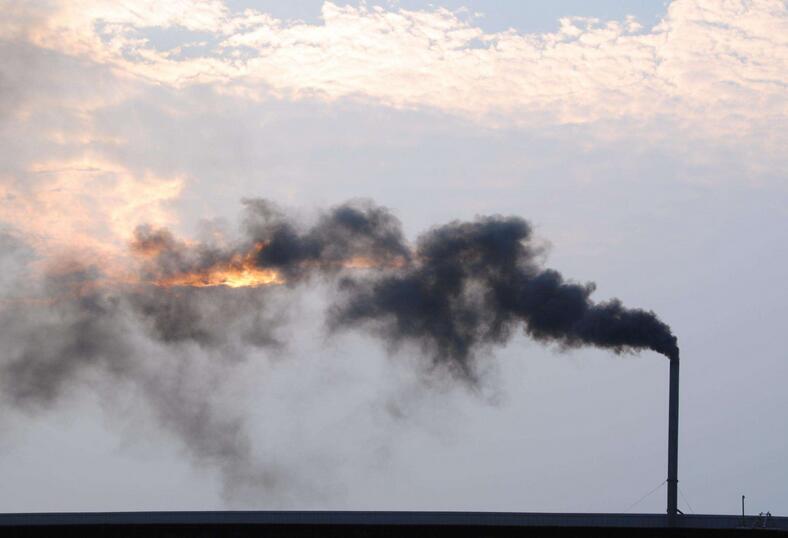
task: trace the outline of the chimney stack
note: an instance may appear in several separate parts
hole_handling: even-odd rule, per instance
[[[678,412],[679,404],[679,357],[678,354],[670,358],[669,383],[669,420],[668,443],[667,512],[668,516],[672,520],[678,515],[677,496],[678,472],[678,426],[679,416]]]

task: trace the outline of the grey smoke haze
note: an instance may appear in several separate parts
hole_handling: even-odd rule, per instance
[[[473,383],[478,380],[477,360],[497,345],[503,345],[521,328],[533,339],[567,348],[589,345],[622,352],[650,349],[670,357],[678,353],[675,337],[653,312],[624,308],[617,299],[597,304],[590,299],[595,285],[570,283],[554,270],[541,268],[529,223],[519,217],[481,217],[471,222],[454,222],[428,231],[411,247],[404,238],[399,221],[389,210],[366,201],[350,201],[321,214],[312,225],[305,225],[266,200],[247,200],[242,239],[231,245],[181,242],[165,229],[138,227],[130,250],[145,256],[138,285],[103,283],[100,269],[80,266],[48,274],[41,283],[41,299],[4,302],[0,317],[4,353],[0,369],[0,386],[4,403],[32,413],[55,407],[63,396],[85,387],[85,380],[99,377],[105,383],[129,383],[142,393],[162,429],[180,440],[196,463],[211,465],[220,471],[227,495],[250,488],[281,496],[288,490],[287,477],[277,466],[255,459],[242,416],[226,412],[210,398],[211,379],[246,358],[252,348],[281,352],[288,343],[278,332],[287,322],[288,298],[302,282],[317,274],[337,284],[336,302],[327,311],[328,331],[367,329],[395,348],[407,343],[415,344],[432,366],[446,366],[451,378]],[[287,286],[231,288],[154,285],[155,280],[230,265],[256,245],[262,245],[251,261],[257,268],[276,270],[284,276]],[[191,358],[198,351],[209,354],[211,364]],[[368,260],[360,268],[347,265],[358,259]]]
[[[98,271],[72,269],[67,276],[48,277],[42,285],[49,299],[13,300],[4,303],[0,315],[0,331],[4,351],[0,368],[0,391],[4,405],[31,415],[50,410],[80,391],[96,388],[97,383],[105,390],[127,387],[140,393],[151,414],[168,436],[177,439],[196,464],[216,468],[222,477],[225,493],[230,497],[240,488],[252,486],[272,492],[287,489],[286,485],[274,488],[278,481],[276,469],[252,458],[251,446],[242,417],[222,408],[212,397],[212,389],[233,362],[243,360],[251,346],[279,346],[270,334],[280,321],[266,318],[266,305],[276,305],[271,296],[275,290],[252,289],[248,290],[180,289],[163,293],[161,289],[139,288],[133,290],[93,288],[99,277]],[[200,360],[198,350],[209,355],[211,363]]]

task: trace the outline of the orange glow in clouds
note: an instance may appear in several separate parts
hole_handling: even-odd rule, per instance
[[[219,263],[202,270],[187,272],[156,280],[153,285],[166,288],[173,287],[208,287],[223,286],[232,288],[255,287],[286,284],[286,280],[278,270],[269,268],[262,268],[256,265],[256,260],[259,253],[265,247],[265,243],[257,243],[254,248],[243,254],[235,254],[226,262]],[[383,266],[400,267],[404,264],[403,259],[387,263],[382,263],[373,259],[362,257],[354,257],[342,262],[337,262],[336,269],[370,269]]]
[[[79,259],[82,265],[99,267],[102,273],[120,279],[127,279],[128,263],[128,241],[137,225],[143,222],[159,227],[173,225],[177,220],[169,205],[179,196],[185,181],[182,177],[158,177],[150,173],[136,174],[119,164],[97,157],[85,156],[74,160],[34,162],[20,177],[0,176],[0,223],[8,224],[25,238],[25,242],[35,249],[39,257],[40,269],[55,270],[63,263],[60,258]]]
[[[205,287],[224,286],[233,288],[248,287],[256,287],[270,285],[280,285],[286,282],[277,270],[260,268],[256,266],[255,261],[256,256],[265,246],[259,242],[252,250],[242,255],[237,253],[227,262],[217,264],[201,271],[189,272],[158,280],[154,284],[161,287]]]
[[[184,177],[158,177],[148,172],[137,174],[121,165],[98,157],[86,155],[76,159],[33,162],[23,177],[0,176],[0,223],[9,224],[37,254],[29,269],[40,275],[54,278],[69,290],[68,294],[80,296],[98,288],[133,286],[180,287],[204,288],[221,286],[229,288],[255,287],[286,284],[285,277],[280,269],[258,266],[259,254],[266,244],[261,241],[245,252],[229,253],[211,265],[183,263],[181,271],[164,270],[156,261],[169,247],[167,243],[129,244],[137,227],[145,223],[157,229],[164,229],[178,223],[171,203],[180,195],[184,185]],[[331,271],[344,269],[361,270],[385,267],[400,267],[406,262],[401,259],[378,259],[356,256],[339,260],[303,260],[302,267]],[[198,251],[198,244],[187,241],[177,241],[169,235],[169,240],[187,258]],[[17,298],[13,301],[36,301],[33,297]],[[11,297],[0,297],[7,302]]]

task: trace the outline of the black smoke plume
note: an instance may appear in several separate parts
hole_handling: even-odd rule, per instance
[[[399,221],[386,209],[361,201],[343,204],[322,215],[312,227],[301,227],[267,200],[247,200],[247,244],[265,244],[254,260],[258,268],[279,270],[291,286],[315,273],[340,277],[341,301],[329,309],[329,327],[335,331],[343,328],[368,327],[395,346],[408,341],[416,343],[437,363],[453,364],[458,372],[470,375],[478,350],[506,342],[520,325],[531,338],[570,349],[586,345],[610,349],[617,353],[649,348],[670,358],[678,357],[677,343],[668,326],[651,311],[625,308],[618,300],[596,303],[590,299],[596,285],[569,282],[557,271],[540,267],[530,225],[520,217],[485,217],[472,222],[455,222],[432,230],[418,239],[415,249],[406,244]],[[158,267],[168,272],[207,267],[228,254],[201,250],[190,256],[183,255],[166,233],[139,239],[141,243],[152,242],[163,245],[157,258]],[[363,276],[352,276],[346,264],[356,258],[371,261]]]
[[[228,248],[205,244],[191,246],[179,241],[167,230],[142,226],[137,228],[131,249],[141,253],[152,253],[151,262],[145,268],[144,278],[148,280],[164,279],[186,273],[199,273],[229,262],[235,257],[252,250],[255,245],[262,246],[256,254],[254,262],[259,268],[275,270],[281,273],[289,285],[294,285],[315,274],[330,276],[335,275],[354,261],[372,262],[381,269],[409,261],[410,252],[404,239],[399,221],[386,209],[364,200],[358,200],[340,205],[321,215],[312,226],[303,226],[266,199],[245,200],[244,233],[246,239]]]
[[[307,226],[266,200],[248,200],[242,238],[234,242],[180,242],[170,231],[141,226],[134,236],[130,249],[140,259],[136,284],[107,282],[100,268],[81,267],[65,270],[62,265],[33,283],[27,265],[34,256],[18,237],[0,233],[0,266],[4,277],[0,304],[0,399],[5,407],[34,412],[56,407],[62,399],[87,387],[98,378],[111,387],[125,382],[143,394],[161,428],[181,441],[196,462],[219,468],[228,492],[241,488],[260,488],[274,495],[288,483],[276,466],[258,464],[241,416],[229,414],[210,397],[221,375],[259,350],[273,350],[279,356],[287,344],[278,331],[288,320],[288,306],[298,285],[318,276],[338,284],[337,300],[326,312],[329,330],[367,329],[383,337],[390,346],[415,343],[434,364],[446,366],[463,380],[475,381],[478,356],[496,345],[504,345],[517,330],[524,330],[532,339],[564,348],[595,346],[621,352],[649,349],[672,358],[678,356],[677,343],[668,326],[652,312],[625,308],[618,300],[596,303],[591,298],[595,285],[572,283],[553,270],[541,267],[529,224],[520,218],[486,217],[470,222],[454,222],[427,232],[412,246],[406,242],[399,222],[388,210],[366,201],[352,201],[323,213]],[[285,285],[242,288],[174,286],[161,287],[157,281],[239,263],[239,259],[260,269],[274,270],[282,275]]]
[[[678,356],[677,342],[670,330],[653,312],[624,308],[618,299],[596,304],[590,299],[595,284],[578,284],[566,281],[557,271],[540,267],[536,258],[537,250],[531,245],[532,233],[529,223],[519,218],[487,217],[471,222],[455,222],[432,230],[419,239],[410,265],[391,273],[360,278],[346,277],[341,281],[342,301],[330,311],[330,326],[335,329],[367,325],[395,346],[407,341],[415,342],[437,363],[447,363],[463,375],[472,375],[474,358],[479,349],[506,342],[516,328],[521,327],[533,339],[567,348],[589,345],[610,349],[617,353],[648,348],[671,358]]]
[[[247,200],[247,231],[251,238],[266,245],[258,254],[257,263],[260,267],[281,270],[290,282],[300,279],[312,272],[335,273],[342,269],[345,263],[357,258],[373,260],[381,269],[409,259],[410,253],[406,245],[399,221],[386,209],[365,201],[350,202],[339,206],[319,218],[315,225],[303,230],[271,203],[264,200]]]

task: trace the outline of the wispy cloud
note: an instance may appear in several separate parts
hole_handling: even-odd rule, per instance
[[[198,151],[199,140],[178,141],[178,118],[196,118],[181,125],[207,127],[199,115],[224,99],[260,110],[272,101],[357,102],[393,108],[436,111],[490,126],[535,128],[571,124],[589,124],[595,135],[582,143],[595,144],[606,138],[682,140],[707,139],[698,148],[736,148],[742,177],[773,177],[784,161],[788,120],[788,7],[781,1],[675,0],[657,25],[645,29],[632,17],[617,21],[566,17],[554,33],[484,32],[466,11],[422,10],[323,4],[321,24],[282,20],[256,10],[232,11],[222,1],[157,3],[81,0],[31,4],[5,3],[0,32],[0,119],[5,148],[0,154],[0,219],[59,244],[121,244],[141,220],[165,221],[167,204],[177,198],[189,176],[207,173],[205,167],[185,166],[209,152],[228,169],[238,149],[226,145],[223,161],[216,141]],[[99,194],[131,213],[111,216],[97,201]],[[717,159],[720,151],[692,150],[691,162]],[[211,98],[195,94],[202,87],[210,90]],[[69,207],[91,208],[72,212]]]
[[[184,182],[179,178],[162,178],[151,175],[138,176],[116,163],[86,156],[81,159],[68,161],[49,161],[34,163],[22,178],[0,178],[0,221],[12,223],[38,251],[56,255],[68,253],[79,255],[83,264],[99,263],[113,270],[118,269],[127,252],[127,243],[135,227],[145,221],[164,226],[174,222],[174,217],[167,204],[179,195]]]
[[[64,2],[27,31],[27,38],[35,44],[113,66],[119,74],[177,88],[198,84],[209,84],[218,90],[260,99],[269,96],[291,99],[307,97],[330,101],[350,97],[400,108],[433,108],[496,125],[527,125],[545,123],[581,123],[603,119],[666,117],[716,134],[737,135],[755,125],[788,116],[788,9],[781,0],[733,1],[711,0],[677,0],[671,3],[664,18],[653,28],[643,28],[633,17],[617,22],[575,17],[561,20],[558,31],[551,33],[485,32],[463,13],[440,8],[422,11],[346,6],[324,2],[321,25],[282,20],[252,9],[234,13],[220,2],[181,1],[153,7],[139,2]],[[199,38],[187,36],[175,46],[161,47],[148,34],[150,30],[175,28],[199,34]]]

